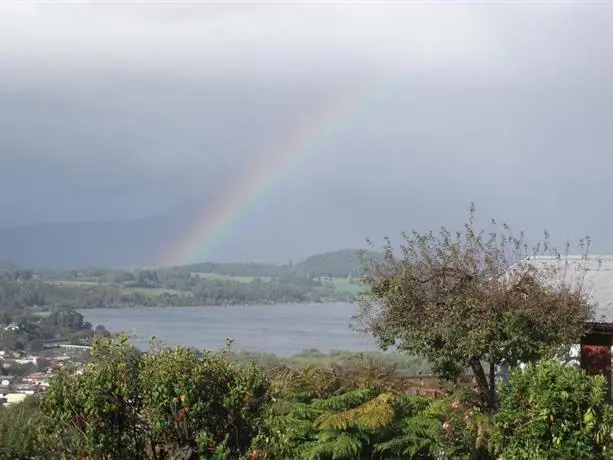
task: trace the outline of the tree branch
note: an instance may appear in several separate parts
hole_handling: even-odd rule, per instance
[[[471,281],[475,278],[474,274],[470,273],[466,270],[454,267],[441,267],[436,269],[432,269],[432,275],[424,279],[418,280],[422,284],[426,284],[440,278],[444,277],[448,274],[453,274],[457,275],[462,278],[466,281]]]

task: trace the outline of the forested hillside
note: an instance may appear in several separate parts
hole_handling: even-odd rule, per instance
[[[212,273],[229,276],[256,277],[280,277],[293,275],[308,276],[313,278],[328,277],[359,277],[362,272],[363,265],[357,249],[345,249],[314,255],[294,264],[290,263],[283,265],[252,263],[202,263],[164,269],[180,272],[203,273]],[[367,258],[381,257],[378,253],[366,250],[363,255]]]
[[[70,270],[46,269],[26,269],[10,264],[0,265],[0,305],[88,308],[145,306],[190,306],[345,301],[353,301],[359,288],[360,261],[357,250],[348,249],[314,256],[295,264],[278,265],[249,263],[206,263],[157,269],[131,269],[85,268]],[[371,253],[369,257],[378,255]]]
[[[312,256],[296,264],[294,268],[302,273],[311,275],[315,277],[358,277],[362,274],[363,266],[362,262],[356,250],[349,249],[339,251],[329,252]],[[363,256],[372,258],[379,255],[373,252],[365,252]]]

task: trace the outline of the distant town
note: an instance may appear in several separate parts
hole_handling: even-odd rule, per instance
[[[82,345],[62,344],[46,345],[40,353],[30,354],[22,350],[0,350],[0,404],[6,406],[22,402],[28,396],[43,393],[49,388],[51,379],[63,368],[68,368],[77,374],[82,372],[84,363],[89,357],[88,351],[91,347]]]

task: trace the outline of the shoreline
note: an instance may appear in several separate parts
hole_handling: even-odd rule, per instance
[[[328,300],[319,302],[307,301],[302,301],[263,303],[235,303],[227,304],[193,305],[158,305],[154,306],[148,305],[136,305],[130,306],[124,305],[100,307],[79,307],[74,309],[80,312],[90,310],[109,310],[132,309],[153,309],[166,308],[170,309],[175,308],[219,308],[242,307],[257,307],[280,306],[288,306],[323,305],[343,303],[348,304],[357,305],[358,301],[354,300],[350,301],[346,300]]]

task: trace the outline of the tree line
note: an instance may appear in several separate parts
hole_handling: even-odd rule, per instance
[[[24,269],[8,264],[0,266],[0,307],[9,305],[84,308],[151,306],[193,306],[344,301],[355,301],[355,293],[336,289],[330,278],[357,276],[360,262],[357,251],[345,250],[311,257],[297,264],[273,265],[249,263],[243,264],[223,264],[211,263],[156,269],[137,269],[83,268],[71,270],[39,270]]]
[[[248,282],[241,282],[219,279],[208,279],[193,276],[189,278],[175,279],[167,283],[148,279],[120,285],[95,283],[82,285],[53,284],[45,280],[33,279],[23,282],[0,280],[0,306],[41,307],[49,308],[68,307],[77,309],[145,306],[149,307],[230,305],[245,304],[268,304],[335,301],[351,301],[355,299],[351,293],[341,292],[321,282],[308,281],[268,280],[264,282],[258,279]]]

